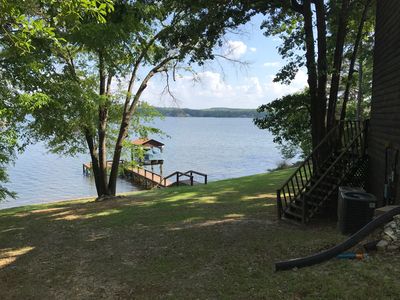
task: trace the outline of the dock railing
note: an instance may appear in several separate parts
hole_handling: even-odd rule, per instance
[[[191,176],[193,176],[193,174],[201,176],[204,178],[204,184],[207,184],[208,182],[208,175],[203,173],[192,170],[190,170],[184,173],[187,174]]]
[[[181,177],[188,177],[190,181],[190,185],[193,186],[193,176],[185,173],[179,172],[181,171],[177,171],[167,176],[162,179],[162,184],[163,186],[167,186],[167,180],[175,177],[175,182],[177,186],[179,186],[181,182]]]
[[[132,167],[132,170],[136,169],[137,173],[140,174],[142,170],[144,177],[150,179],[154,182],[157,183],[161,180],[162,180],[162,177],[158,174],[154,172],[148,170],[144,168],[136,166],[137,167]]]

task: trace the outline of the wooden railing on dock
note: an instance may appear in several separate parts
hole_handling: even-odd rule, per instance
[[[125,176],[132,179],[135,183],[140,185],[146,188],[159,187],[165,188],[165,187],[185,185],[189,185],[191,186],[199,184],[208,184],[208,178],[207,174],[191,170],[184,172],[177,171],[163,178],[160,174],[148,170],[142,167],[134,166],[130,166],[124,165],[125,161],[121,160],[119,165],[123,166],[123,172]],[[83,163],[83,175],[91,175],[92,169],[92,163]],[[195,176],[199,176],[203,178],[202,182],[196,181]],[[111,168],[112,164],[110,159],[107,163],[107,169]]]
[[[160,185],[163,187],[167,187],[173,184],[169,180],[165,180],[158,174],[141,167],[125,167],[124,170],[125,175],[132,178],[135,182],[141,185],[146,187],[150,187]]]
[[[175,182],[170,185],[177,185],[175,186],[183,185],[187,185],[194,186],[192,185],[202,184],[199,182],[194,180],[194,176],[193,174],[201,176],[205,179],[204,180],[203,184],[207,184],[208,178],[207,174],[191,170],[188,171],[183,173],[184,172],[177,171],[163,178],[162,186],[167,186],[167,180],[170,178],[175,178]],[[185,177],[190,179],[183,180],[180,178]]]
[[[207,184],[208,180],[207,174],[191,170],[186,172],[177,171],[165,177],[163,177],[158,174],[140,167],[126,167],[124,170],[126,175],[132,178],[136,183],[141,185],[147,188],[152,187],[159,187],[164,188],[174,186],[189,185],[191,186],[199,184]],[[195,175],[201,176],[204,178],[204,182],[199,182],[193,179]]]

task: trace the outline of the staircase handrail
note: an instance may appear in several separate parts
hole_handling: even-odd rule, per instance
[[[324,145],[336,134],[338,130],[340,131],[343,125],[347,122],[351,125],[351,130],[353,130],[351,123],[361,123],[358,121],[339,121],[336,126],[331,129],[320,142],[306,158],[297,168],[289,178],[282,184],[281,188],[277,190],[278,212],[278,217],[281,218],[281,214],[283,209],[282,204],[282,200],[284,200],[286,206],[288,206],[286,197],[285,188],[288,192],[289,201],[291,202],[304,190],[306,186],[308,186],[312,178],[313,172],[316,166],[313,166],[313,158]],[[293,195],[293,200],[292,198],[290,185],[292,185]],[[284,192],[283,195],[284,199],[280,196],[282,191]],[[297,189],[295,189],[294,179],[296,182]],[[360,129],[360,133],[364,132]]]
[[[329,167],[319,178],[313,185],[305,194],[310,195],[326,177],[347,152],[350,148],[352,148],[356,141],[360,139],[362,140],[362,137],[364,133],[363,131],[360,131],[348,144],[341,153],[334,161]],[[306,211],[307,203],[307,197],[304,197],[303,202],[303,213],[307,212]],[[362,149],[359,150],[362,151]],[[359,153],[361,154],[360,156],[363,154]],[[361,147],[361,142],[360,145]]]
[[[338,128],[339,130],[340,123],[342,123],[342,121],[340,121],[336,126],[331,129],[328,133],[315,148],[304,160],[290,177],[281,185],[283,186],[287,185],[293,178],[299,170],[300,169],[306,165],[307,161],[312,160],[313,157],[315,152],[317,152],[325,143]]]

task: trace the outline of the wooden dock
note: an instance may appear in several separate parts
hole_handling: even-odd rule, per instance
[[[173,185],[172,181],[168,180],[169,179],[166,180],[161,176],[158,174],[141,167],[125,167],[124,169],[124,173],[126,177],[130,179],[135,183],[146,188],[152,188],[158,186],[163,187],[167,187]]]
[[[120,163],[123,168],[123,174],[127,179],[132,181],[136,184],[148,189],[156,187],[165,188],[175,186],[190,186],[202,184],[207,184],[208,178],[207,174],[206,174],[191,170],[186,172],[177,171],[165,177],[163,177],[159,174],[141,167],[125,166],[123,160],[121,160]],[[88,176],[92,174],[92,164],[89,162],[83,164],[83,174]],[[110,169],[112,165],[112,161],[107,161],[107,169]],[[198,177],[202,177],[202,182],[195,180],[195,176]]]
[[[207,184],[207,176],[206,174],[191,170],[183,173],[184,172],[177,171],[165,177],[163,177],[156,173],[140,167],[125,167],[124,170],[126,176],[132,179],[134,183],[138,184],[146,188],[150,188],[157,187],[163,188],[175,186],[190,186],[202,184]],[[194,180],[194,175],[200,176],[204,178],[204,182],[201,182]]]

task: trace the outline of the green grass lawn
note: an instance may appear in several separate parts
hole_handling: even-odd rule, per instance
[[[275,190],[293,170],[288,170],[216,182],[204,186],[182,187],[133,193],[114,201],[95,203],[91,200],[81,200],[17,208],[0,211],[0,299],[194,299],[395,299],[400,297],[400,260],[398,255],[376,255],[365,261],[345,261],[333,260],[320,265],[295,271],[275,272],[273,262],[311,254],[327,248],[344,239],[335,230],[335,224],[312,225],[305,228],[276,220]]]

